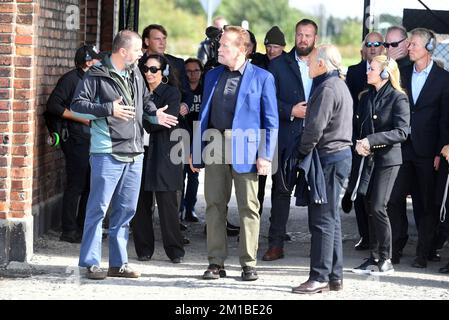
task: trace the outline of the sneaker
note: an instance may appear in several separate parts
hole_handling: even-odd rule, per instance
[[[106,278],[107,276],[107,272],[103,270],[99,267],[95,265],[94,265],[87,268],[87,271],[86,275],[87,279],[98,280],[102,280]]]
[[[393,265],[390,259],[386,260],[380,260],[378,264],[378,267],[379,271],[375,271],[371,272],[371,275],[388,275],[394,273],[394,270]]]
[[[257,276],[256,268],[247,266],[245,266],[242,268],[242,272],[241,277],[243,281],[254,281],[258,279],[258,274]]]
[[[107,276],[114,277],[132,278],[136,278],[140,277],[141,273],[133,269],[126,263],[119,267],[109,267],[108,271]]]
[[[371,274],[371,272],[378,268],[378,261],[376,261],[376,259],[371,258],[367,258],[364,263],[363,263],[357,267],[352,269],[351,271],[354,273],[359,274]]]
[[[195,212],[196,211],[186,211],[185,216],[185,221],[192,222],[199,222],[199,219]]]
[[[208,280],[213,280],[226,277],[226,272],[224,268],[224,266],[222,266],[215,264],[210,264],[207,269],[204,273],[203,275],[203,279]]]

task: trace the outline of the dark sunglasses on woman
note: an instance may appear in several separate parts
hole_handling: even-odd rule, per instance
[[[402,40],[395,42],[390,42],[392,43],[385,42],[383,43],[384,47],[388,49],[390,46],[394,48],[398,47],[398,45],[402,42],[408,38],[403,38]]]
[[[160,68],[158,68],[154,66],[149,67],[145,65],[143,65],[142,68],[142,70],[145,74],[149,71],[154,74],[155,74],[160,70],[162,69]]]
[[[382,45],[382,42],[377,42],[377,41],[375,42],[367,42],[365,43],[365,47],[369,48],[373,47],[377,47],[376,48]]]

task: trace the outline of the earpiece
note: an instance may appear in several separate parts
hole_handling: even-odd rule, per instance
[[[88,50],[88,46],[84,45],[85,57],[85,61],[89,61],[93,60],[93,59],[90,54]]]
[[[435,36],[433,32],[429,30],[428,32],[430,37],[428,42],[426,43],[425,47],[428,52],[432,52],[434,51],[436,46],[435,41]]]
[[[169,64],[167,63],[165,68],[162,73],[163,76],[168,77],[170,73],[169,68]]]
[[[386,64],[384,68],[380,74],[380,78],[383,80],[388,80],[390,76],[388,69],[390,60],[389,56],[386,61]]]

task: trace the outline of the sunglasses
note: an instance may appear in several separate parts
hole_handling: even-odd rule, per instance
[[[382,44],[383,43],[379,42],[375,41],[377,42],[367,42],[365,43],[365,47],[369,48],[373,47],[377,47],[376,48],[382,45]]]
[[[384,47],[388,49],[390,46],[394,48],[398,47],[398,45],[402,42],[408,38],[403,38],[402,40],[395,42],[390,42],[392,43],[385,42],[383,43]]]
[[[154,66],[149,67],[145,65],[143,65],[142,68],[142,70],[145,74],[149,71],[154,74],[155,74],[160,70],[162,69],[160,68],[158,68]]]

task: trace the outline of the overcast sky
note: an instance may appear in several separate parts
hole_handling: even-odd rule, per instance
[[[332,15],[338,17],[362,17],[363,11],[363,0],[345,0],[341,1],[331,0],[289,0],[291,6],[316,15],[320,4],[323,4],[327,15]],[[418,9],[425,9],[417,0],[371,0],[371,4],[373,7],[375,13],[389,13],[393,15],[402,16],[403,8]],[[441,10],[449,10],[449,0],[422,0],[430,9]]]

